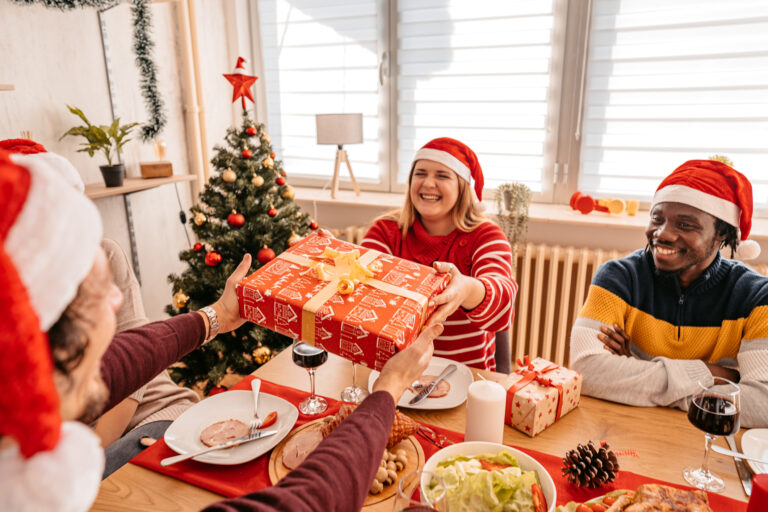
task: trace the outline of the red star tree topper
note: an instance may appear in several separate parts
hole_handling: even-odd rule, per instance
[[[257,77],[248,75],[245,74],[245,68],[243,64],[246,62],[244,58],[238,57],[235,70],[232,74],[224,74],[223,76],[232,84],[234,89],[233,94],[233,102],[237,101],[238,97],[242,99],[242,106],[245,111],[246,108],[246,97],[252,102],[254,102],[251,87],[257,79]]]

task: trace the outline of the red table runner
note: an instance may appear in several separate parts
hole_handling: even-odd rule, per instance
[[[161,467],[160,460],[177,454],[161,439],[135,457],[130,462],[176,478],[227,497],[236,497],[270,486],[268,466],[270,452],[247,463],[231,466],[225,466],[202,463],[190,459],[167,467]],[[617,489],[636,489],[640,484],[657,483],[684,489],[688,487],[621,470],[615,481],[598,489],[586,489],[570,485],[561,474],[562,458],[557,456],[517,446],[513,446],[533,457],[545,467],[554,480],[557,490],[558,505],[573,501],[583,502]],[[296,405],[307,396],[306,392],[262,380],[261,391],[284,399]],[[718,494],[708,493],[711,507],[716,511],[745,511],[747,504]],[[427,424],[423,424],[455,443],[464,440],[463,434]],[[439,450],[437,446],[421,437],[416,436],[423,449],[426,459]],[[326,397],[329,406],[324,415],[336,414],[341,402]],[[250,381],[255,377],[248,376],[231,388],[235,390],[250,390]],[[318,418],[316,416],[307,416],[300,413],[294,429]]]

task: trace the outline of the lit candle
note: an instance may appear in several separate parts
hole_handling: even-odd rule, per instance
[[[482,441],[502,443],[503,439],[506,392],[499,383],[486,380],[481,380],[472,383],[469,387],[466,410],[466,418],[465,441]]]

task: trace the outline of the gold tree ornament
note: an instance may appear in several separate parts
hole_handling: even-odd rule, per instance
[[[261,187],[264,183],[264,179],[259,175],[254,175],[254,176],[251,181],[252,181],[252,183],[258,187]]]
[[[222,178],[225,182],[229,183],[233,183],[236,180],[237,176],[235,172],[230,168],[227,168],[222,174]]]
[[[261,137],[260,137],[263,142],[267,144],[271,144],[271,137],[266,133],[262,133]]]
[[[268,157],[262,161],[262,165],[267,168],[273,168],[274,164],[274,160],[272,158]]]
[[[293,199],[295,196],[295,192],[293,188],[289,185],[285,185],[285,188],[282,194],[283,197],[287,199]]]
[[[270,348],[264,346],[260,346],[255,349],[252,354],[253,360],[258,364],[263,364],[270,360],[272,354]]]
[[[173,304],[177,309],[181,309],[185,307],[189,299],[189,297],[181,290],[173,295]]]
[[[200,226],[201,226],[206,222],[207,218],[202,212],[195,212],[194,215],[193,221],[195,225]]]
[[[294,232],[292,232],[292,233],[288,240],[288,244],[291,245],[295,243],[302,238]]]

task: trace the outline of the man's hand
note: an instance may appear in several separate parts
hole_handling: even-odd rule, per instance
[[[453,263],[445,262],[434,262],[433,266],[438,272],[450,274],[450,280],[445,290],[430,301],[430,305],[438,305],[437,309],[431,315],[427,325],[431,326],[444,321],[461,306],[467,310],[473,309],[481,303],[485,297],[485,287],[481,281],[472,277],[462,274]]]
[[[613,329],[606,326],[601,327],[602,334],[597,335],[598,339],[605,345],[605,349],[616,355],[631,357],[630,346],[630,340],[628,334],[617,324],[613,324]]]
[[[405,349],[391,357],[383,367],[380,375],[372,387],[373,391],[383,390],[389,392],[397,404],[405,389],[421,376],[426,369],[431,359],[433,351],[433,341],[443,330],[441,323],[425,328],[416,340]]]
[[[219,325],[219,333],[225,333],[238,328],[246,321],[240,317],[238,301],[235,289],[236,284],[245,277],[250,268],[252,259],[250,254],[246,253],[238,266],[228,278],[222,295],[211,307],[216,311]]]

